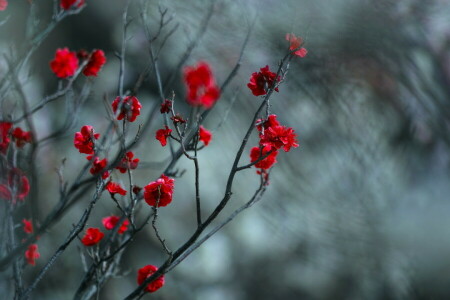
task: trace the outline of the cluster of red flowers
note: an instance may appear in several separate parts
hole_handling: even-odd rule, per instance
[[[0,122],[0,153],[6,154],[8,148],[11,141],[11,136],[15,142],[15,143],[18,148],[22,148],[26,143],[31,143],[32,139],[31,132],[23,131],[20,127],[16,127],[15,129],[11,131],[12,127],[12,123],[8,122]]]
[[[101,174],[101,177],[104,179],[108,178],[110,174],[106,169],[108,162],[106,158],[105,158],[101,160],[100,159],[99,157],[94,157],[90,155],[91,156],[87,156],[87,159],[92,161],[92,167],[90,168],[90,172],[92,175]]]
[[[152,265],[148,265],[143,267],[138,270],[137,282],[139,285],[143,284],[145,280],[157,271],[158,269],[156,266]],[[151,293],[156,291],[162,287],[164,285],[165,281],[164,275],[162,275],[150,283],[146,286],[145,291]]]
[[[100,135],[99,133],[94,133],[94,130],[92,126],[88,125],[84,125],[81,129],[80,132],[76,132],[74,138],[74,146],[78,149],[80,153],[89,154],[94,154],[94,140],[98,139]]]
[[[250,78],[250,82],[246,86],[251,90],[253,95],[256,96],[266,95],[268,90],[269,89],[274,88],[275,91],[279,91],[276,85],[282,78],[275,73],[270,71],[269,67],[267,64],[266,67],[260,69],[260,71],[252,73]]]
[[[187,101],[189,105],[196,106],[201,106],[207,109],[211,108],[213,106],[220,96],[220,88],[217,86],[210,67],[206,62],[200,62],[195,66],[189,66],[184,69],[184,80],[188,91],[187,94]]]
[[[0,198],[10,201],[14,204],[16,200],[24,201],[25,198],[28,194],[30,190],[30,186],[28,178],[25,176],[21,170],[17,168],[12,168],[14,169],[9,170],[7,174],[7,182],[0,184]]]
[[[50,63],[50,67],[57,77],[61,78],[65,78],[73,76],[76,72],[79,66],[79,61],[78,57],[81,57],[83,59],[88,59],[88,63],[83,70],[83,74],[86,76],[96,76],[102,67],[106,62],[106,58],[104,52],[101,50],[94,50],[90,55],[86,55],[84,50],[80,50],[78,53],[70,51],[67,47],[65,48],[56,50],[55,57]]]
[[[102,219],[102,222],[106,230],[112,230],[117,224],[120,220],[120,217],[113,215],[111,216],[109,216]],[[125,219],[122,223],[118,230],[118,234],[122,234],[127,231],[129,223],[128,219]]]
[[[38,252],[38,248],[37,244],[31,244],[25,252],[25,258],[28,264],[35,266],[35,260],[40,257],[40,253]],[[33,226],[31,220],[23,219],[22,222],[24,227],[23,228],[25,233],[28,234],[32,234],[34,230],[33,231]]]
[[[140,160],[138,158],[134,158],[134,153],[130,151],[126,153],[125,156],[120,162],[116,168],[117,169],[122,173],[124,173],[129,169],[134,170],[132,169],[136,169]]]
[[[135,96],[127,96],[125,97],[124,97],[122,102],[120,97],[115,97],[117,98],[113,101],[112,106],[114,114],[117,114],[117,111],[120,105],[120,112],[118,116],[117,117],[118,120],[121,120],[125,118],[130,122],[134,122],[136,119],[140,114],[141,104]]]
[[[148,205],[156,207],[167,206],[172,200],[174,185],[175,180],[163,174],[160,178],[155,181],[150,183],[144,187],[144,199]]]
[[[254,166],[262,170],[256,172],[266,175],[267,180],[267,170],[271,168],[276,162],[276,158],[278,154],[278,150],[282,147],[285,152],[289,152],[292,147],[298,147],[299,145],[297,141],[295,131],[291,128],[280,125],[276,115],[269,115],[266,120],[258,119],[256,125],[260,138],[259,147],[253,147],[250,152],[251,162],[259,161]]]

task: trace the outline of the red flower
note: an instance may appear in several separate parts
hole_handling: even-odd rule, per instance
[[[31,143],[31,133],[29,132],[24,131],[19,127],[17,128],[15,128],[12,134],[13,138],[14,137],[16,144],[16,146],[20,148],[24,146],[25,143]]]
[[[120,184],[111,181],[106,185],[106,189],[113,195],[117,193],[121,195],[126,195],[127,191],[122,188]]]
[[[300,46],[303,44],[303,40],[301,37],[297,37],[293,34],[286,33],[286,40],[290,42],[290,46],[289,50],[291,51],[296,50],[296,51],[292,53],[295,55],[303,58],[304,57],[307,55],[307,50]]]
[[[134,194],[139,194],[142,189],[141,187],[134,185],[132,190]]]
[[[201,125],[200,124],[199,131],[199,140],[203,142],[205,146],[208,146],[212,138],[212,133],[206,129]]]
[[[133,122],[140,114],[141,105],[137,98],[133,96],[125,96],[121,104],[121,109],[119,114],[117,118],[119,120],[121,120],[126,117],[126,118],[129,122]],[[114,114],[116,114],[120,101],[120,97],[118,97],[113,101],[112,106]]]
[[[280,123],[276,120],[277,116],[273,114],[271,115],[269,115],[267,120],[258,119],[256,122],[256,125],[259,132],[262,132],[263,127],[264,129],[264,130],[269,128],[271,127],[280,126]]]
[[[278,154],[278,151],[274,150],[273,152],[268,155],[268,156],[257,163],[255,165],[256,168],[264,169],[268,169],[272,167],[277,161],[276,158]],[[253,162],[257,160],[261,157],[267,155],[267,153],[273,148],[269,147],[263,147],[261,150],[260,147],[253,147],[250,152],[251,162]]]
[[[144,198],[147,203],[151,206],[159,207],[168,205],[172,200],[174,185],[174,180],[168,177],[163,174],[159,179],[155,181],[150,183],[144,187]]]
[[[268,65],[265,67],[260,69],[260,72],[253,72],[250,78],[250,82],[247,84],[248,88],[252,91],[253,95],[258,96],[267,94],[266,88],[267,89],[274,87],[275,81],[278,82],[282,79],[279,76],[277,77],[276,73],[271,72]],[[278,88],[276,86],[274,90],[278,92]]]
[[[67,9],[73,8],[71,7],[75,4],[77,5],[74,7],[78,8],[85,4],[85,0],[61,0],[60,5],[64,10],[69,10]]]
[[[78,60],[76,52],[70,52],[67,47],[62,49],[57,49],[54,60],[50,61],[50,67],[57,77],[62,78],[66,78],[74,75],[78,67]]]
[[[137,158],[133,159],[134,155],[134,153],[130,151],[126,153],[125,156],[121,161],[116,168],[117,169],[122,173],[124,173],[129,169],[136,169],[140,160]]]
[[[148,265],[138,270],[138,274],[137,281],[138,285],[139,285],[143,284],[145,280],[158,270],[157,266],[152,265]],[[164,285],[165,281],[164,275],[162,275],[150,283],[146,286],[145,291],[151,293],[156,291],[162,287]]]
[[[186,120],[184,119],[183,118],[180,114],[176,114],[178,115],[173,116],[170,118],[173,122],[175,124],[182,123],[180,124],[186,123]]]
[[[31,244],[30,246],[29,244],[28,250],[25,251],[25,256],[27,263],[34,266],[35,264],[35,259],[37,259],[41,256],[40,255],[38,251],[38,247],[37,244]]]
[[[22,221],[24,225],[24,232],[28,234],[34,233],[33,232],[33,226],[31,220],[23,219]]]
[[[6,9],[8,5],[8,4],[7,0],[0,0],[0,11],[2,11],[6,10]]]
[[[165,125],[165,129],[160,129],[156,131],[156,135],[155,138],[160,142],[163,147],[167,145],[167,139],[170,135],[172,131],[167,125]]]
[[[91,246],[95,245],[101,241],[104,236],[104,232],[103,234],[98,228],[88,228],[85,235],[81,240],[82,243],[86,246]]]
[[[166,98],[162,104],[161,103],[160,112],[163,113],[169,113],[171,111],[172,105],[172,101],[167,99]]]
[[[95,153],[94,152],[94,145],[93,141],[91,137],[92,137],[93,135],[94,139],[98,139],[100,135],[99,133],[94,133],[93,128],[92,126],[86,125],[82,127],[80,132],[76,132],[74,138],[74,146],[78,149],[80,153],[91,154]]]
[[[12,126],[12,123],[8,122],[0,122],[0,153],[1,153],[5,154],[10,143],[9,132]]]
[[[116,226],[120,219],[120,217],[116,216],[113,215],[113,216],[106,217],[102,219],[102,222],[106,230],[111,230]],[[118,230],[119,235],[120,234],[122,234],[129,228],[127,228],[129,224],[129,220],[127,219],[125,219],[122,224]]]
[[[209,65],[205,62],[199,62],[197,67],[193,66],[189,66],[184,69],[184,79],[186,86],[188,90],[187,97],[187,101],[190,105],[195,106],[202,106],[207,109],[211,108],[215,103],[220,96],[220,89],[216,84]]]
[[[104,52],[101,50],[94,50],[91,55],[88,63],[84,69],[82,73],[86,76],[97,76],[98,73],[102,67],[106,62],[106,58]]]
[[[278,149],[280,149],[282,146],[285,152],[290,151],[290,148],[293,147],[295,148],[299,146],[298,142],[296,138],[297,136],[292,128],[290,128],[283,126],[275,126],[267,128],[261,136],[260,144],[264,146],[269,146]]]
[[[109,177],[109,172],[103,169],[107,168],[106,167],[108,163],[107,159],[105,158],[101,160],[97,157],[95,157],[93,162],[93,166],[91,167],[90,172],[93,175],[97,174],[101,172],[102,172],[102,178],[105,179],[108,177]],[[91,157],[87,159],[91,160],[93,158]]]
[[[16,168],[9,171],[8,177],[8,184],[0,184],[0,198],[15,202],[16,199],[23,201],[28,194],[30,190],[30,185],[28,179],[21,170]],[[16,191],[14,200],[12,192],[14,190]]]

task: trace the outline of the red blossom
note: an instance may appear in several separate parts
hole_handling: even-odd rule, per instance
[[[212,138],[212,134],[209,130],[205,129],[202,125],[200,125],[199,130],[199,140],[203,142],[205,146],[208,146]]]
[[[109,172],[106,170],[105,169],[108,163],[107,159],[105,158],[101,160],[97,157],[95,157],[93,161],[92,166],[90,170],[90,173],[93,175],[97,174],[102,173],[102,178],[105,179],[108,177],[109,177]],[[93,157],[88,157],[89,160],[93,159],[91,158]]]
[[[85,235],[84,236],[81,240],[82,243],[86,246],[91,246],[95,245],[101,241],[104,236],[104,232],[103,234],[98,228],[88,228]]]
[[[27,263],[34,266],[35,264],[35,260],[39,258],[40,257],[40,253],[38,251],[38,245],[36,244],[31,244],[25,252],[25,256]]]
[[[271,147],[263,147],[261,150],[260,147],[253,147],[250,152],[251,162],[254,162],[260,158],[266,155],[272,150],[273,150],[268,156],[260,161],[254,165],[257,168],[264,169],[268,169],[272,167],[277,161],[276,158],[278,154],[278,151],[272,149]]]
[[[159,207],[168,205],[172,200],[174,185],[174,180],[168,177],[163,174],[160,178],[155,181],[150,183],[144,187],[144,198],[147,203],[151,206],[155,206]]]
[[[15,168],[9,171],[8,178],[8,184],[0,184],[0,197],[6,200],[11,201],[15,204],[16,199],[23,201],[28,194],[30,190],[30,186],[28,178],[26,177],[20,169]],[[15,191],[15,196],[13,200],[13,191]]]
[[[106,58],[104,52],[101,50],[94,50],[91,55],[87,65],[86,66],[83,71],[84,76],[97,76],[98,73],[102,67],[106,62]]]
[[[134,185],[132,190],[134,194],[139,194],[142,189],[141,187]]]
[[[291,147],[295,148],[299,146],[298,142],[296,138],[297,136],[292,128],[287,127],[283,126],[274,126],[266,129],[262,135],[260,136],[261,140],[260,139],[260,144],[264,146],[269,146],[279,150],[282,146],[285,152],[290,151]]]
[[[160,142],[163,147],[167,145],[167,139],[170,135],[172,131],[167,125],[165,125],[165,129],[160,129],[156,131],[156,135],[155,138]]]
[[[8,1],[6,0],[0,0],[0,11],[2,11],[6,10],[6,9],[8,5]]]
[[[117,193],[121,195],[126,195],[127,191],[122,188],[120,184],[111,181],[106,185],[106,189],[111,193],[109,194],[113,195]]]
[[[80,50],[78,50],[77,55],[77,57],[81,60],[85,60],[89,58],[89,54],[86,50],[82,49]]]
[[[16,146],[20,148],[24,146],[26,142],[27,143],[31,143],[31,133],[29,132],[23,131],[20,127],[16,127],[18,128],[15,128],[12,134],[13,138],[14,137],[16,144]]]
[[[271,72],[268,65],[265,67],[260,69],[260,72],[253,72],[250,78],[250,82],[247,84],[248,88],[252,91],[253,95],[258,96],[268,94],[266,89],[270,89],[274,86],[275,82],[279,82],[281,80],[280,76],[277,77],[276,73]],[[274,90],[278,92],[278,88],[276,86]]]
[[[33,225],[31,221],[32,220],[23,219],[22,221],[24,225],[24,229],[23,227],[25,233],[29,234],[33,233]]]
[[[137,281],[138,285],[139,285],[143,284],[145,280],[158,270],[157,266],[152,265],[148,265],[141,268],[138,271]],[[162,287],[164,285],[165,281],[164,275],[162,275],[150,283],[146,286],[145,291],[148,292],[152,293],[156,291]]]
[[[57,49],[54,60],[50,61],[50,67],[57,77],[62,78],[66,78],[74,75],[78,67],[78,60],[76,52],[70,52],[68,48],[61,49]]]
[[[280,124],[277,120],[277,116],[273,114],[271,115],[269,115],[267,120],[258,119],[256,122],[256,125],[259,132],[262,132],[263,128],[265,129],[276,126],[279,126]]]
[[[122,158],[122,159],[116,168],[117,169],[122,173],[124,173],[129,169],[136,169],[140,160],[137,158],[133,159],[134,155],[134,153],[130,151],[126,153],[124,158]]]
[[[0,153],[1,153],[5,154],[10,143],[9,132],[12,127],[12,123],[8,122],[0,122]]]
[[[170,118],[173,122],[175,124],[182,123],[180,124],[186,123],[186,120],[184,119],[183,118],[180,114],[176,114],[178,115],[173,116]]]
[[[303,44],[303,40],[301,37],[297,37],[293,34],[291,34],[287,33],[285,39],[290,42],[290,45],[289,50],[291,51],[296,50],[296,51],[292,53],[295,55],[303,58],[304,57],[307,55],[307,50],[303,47],[300,46]]]
[[[64,10],[69,10],[75,4],[77,5],[74,7],[78,8],[85,4],[85,0],[61,0],[60,5]]]
[[[184,69],[184,80],[188,91],[187,94],[187,101],[189,105],[196,106],[202,106],[207,109],[211,108],[213,106],[220,96],[220,90],[218,86],[217,86],[210,67],[208,63],[204,62],[200,62],[195,66],[189,66]]]
[[[172,107],[172,101],[167,99],[166,98],[162,104],[161,103],[160,111],[162,114],[165,113],[169,113],[171,111]]]
[[[137,116],[141,115],[140,114],[141,104],[135,96],[127,96],[123,98],[119,115],[117,117],[118,120],[121,120],[126,117],[126,119],[130,122],[132,122],[136,120]],[[118,108],[120,103],[120,97],[115,97],[117,98],[113,101],[112,106],[114,114],[116,114]]]
[[[120,217],[113,215],[114,216],[104,217],[102,220],[103,226],[104,224],[105,229],[110,230],[111,230],[116,226],[120,219]],[[122,224],[118,230],[118,234],[123,234],[128,229],[129,221],[128,219],[125,219]]]
[[[76,132],[74,138],[74,146],[78,149],[80,153],[91,154],[95,153],[94,152],[94,144],[92,138],[93,135],[94,139],[98,139],[100,135],[99,133],[93,133],[93,127],[88,125],[86,125],[82,127],[80,132]]]

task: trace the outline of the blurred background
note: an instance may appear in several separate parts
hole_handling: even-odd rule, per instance
[[[166,286],[147,299],[318,299],[450,299],[450,179],[449,175],[450,115],[450,2],[446,0],[283,0],[212,1],[147,1],[150,31],[156,32],[158,25],[158,4],[166,8],[180,26],[167,42],[160,56],[159,65],[164,79],[170,75],[191,40],[195,38],[213,2],[213,15],[186,64],[191,66],[200,60],[209,62],[219,83],[223,82],[235,64],[249,27],[255,21],[250,39],[243,56],[240,70],[203,124],[214,133],[212,144],[200,152],[201,187],[204,215],[213,210],[223,195],[226,179],[236,152],[260,100],[246,88],[251,73],[268,64],[274,70],[288,47],[284,34],[291,32],[304,38],[308,54],[305,58],[294,58],[286,80],[271,100],[271,112],[277,114],[281,123],[296,130],[301,147],[280,155],[270,175],[270,185],[262,201],[244,212],[166,276]],[[105,51],[108,62],[94,82],[88,99],[65,137],[41,147],[37,157],[40,193],[35,196],[41,220],[57,201],[57,177],[54,171],[66,157],[65,178],[72,181],[84,158],[72,145],[73,133],[86,124],[93,125],[99,133],[107,127],[107,114],[103,100],[113,101],[117,93],[119,62],[114,55],[121,47],[123,1],[87,0],[87,7],[79,14],[65,19],[51,34],[32,58],[26,87],[35,102],[56,89],[57,81],[48,66],[57,48],[68,47],[72,50],[97,48]],[[195,229],[194,183],[192,162],[182,158],[176,168],[187,171],[177,180],[173,204],[160,210],[158,225],[170,248],[177,249]],[[102,291],[100,299],[121,299],[136,288],[136,270],[147,264],[160,265],[165,257],[150,225],[124,254],[123,276],[111,279]],[[70,299],[82,278],[83,271],[80,255],[81,244],[75,241],[34,291],[34,299]],[[125,79],[125,89],[132,89],[139,75],[149,64],[146,38],[139,15],[142,2],[135,0],[131,3]],[[154,139],[154,131],[163,125],[158,118],[142,136],[143,141],[134,151],[143,163],[136,173],[136,183],[142,186],[156,179],[168,163],[170,152]],[[73,224],[78,220],[90,198],[90,194],[39,241],[41,256],[36,267],[27,269],[26,276],[34,276],[62,242]],[[23,43],[28,2],[16,1],[0,17],[11,16],[0,32],[2,52],[7,52]],[[229,207],[217,221],[223,220],[235,208],[247,201],[258,185],[258,177],[253,168],[237,175]],[[39,135],[45,136],[62,123],[67,102],[57,100],[34,116]],[[154,73],[149,73],[138,94],[145,116],[159,101]],[[88,226],[101,227],[101,217],[117,212],[114,204],[105,193],[88,222]],[[167,89],[176,93],[176,109],[187,116],[190,108],[183,102],[185,90],[180,73]],[[51,4],[41,4],[37,10],[44,26],[51,15]],[[247,163],[249,150],[258,143],[254,133],[242,161]],[[143,216],[151,209],[145,205],[140,207]]]

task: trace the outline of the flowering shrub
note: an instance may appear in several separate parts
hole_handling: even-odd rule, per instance
[[[146,29],[150,61],[141,64],[146,66],[133,82],[133,73],[128,71],[127,43],[131,41],[126,33],[128,6],[124,11],[122,50],[116,54],[120,63],[117,70],[118,88],[114,92],[102,91],[106,100],[108,93],[117,97],[105,105],[108,113],[103,115],[95,109],[91,114],[83,114],[82,108],[88,96],[98,97],[98,93],[91,93],[91,82],[104,75],[101,71],[106,62],[106,54],[102,49],[70,51],[67,47],[57,49],[49,67],[58,79],[56,91],[28,105],[28,99],[39,97],[22,88],[22,78],[15,79],[16,74],[28,79],[28,59],[45,40],[53,29],[64,18],[80,13],[90,3],[83,0],[61,0],[55,3],[51,23],[30,42],[29,53],[17,55],[17,59],[11,64],[3,91],[14,90],[14,97],[22,97],[22,105],[3,105],[7,110],[0,121],[0,195],[5,206],[4,238],[6,254],[0,258],[0,270],[12,263],[14,271],[9,277],[14,279],[16,299],[27,299],[35,288],[72,242],[79,239],[84,246],[81,252],[86,269],[75,294],[75,299],[87,299],[97,292],[97,299],[104,285],[109,279],[120,276],[122,254],[133,246],[132,241],[139,238],[138,233],[145,228],[150,228],[166,260],[159,266],[147,265],[138,270],[137,286],[125,299],[138,299],[146,292],[155,292],[165,284],[164,275],[181,262],[193,251],[241,212],[260,200],[269,182],[269,173],[276,163],[280,148],[287,152],[299,146],[294,129],[280,124],[276,115],[269,112],[276,104],[268,100],[284,81],[290,60],[296,57],[305,57],[307,52],[300,37],[290,34],[279,38],[290,48],[275,70],[270,70],[268,65],[252,73],[247,87],[260,103],[243,135],[227,179],[223,196],[213,210],[202,209],[202,201],[199,160],[203,158],[201,150],[207,146],[214,151],[213,134],[204,127],[204,121],[212,109],[218,109],[222,104],[216,105],[241,65],[242,55],[228,74],[212,72],[211,62],[201,61],[193,65],[185,65],[192,51],[187,51],[178,67],[165,80],[157,63],[165,42],[171,36],[164,29],[170,23],[162,9],[160,26],[155,37]],[[175,200],[175,178],[183,179],[184,170],[178,170],[174,165],[183,158],[193,163],[194,175],[194,205],[196,228],[183,244],[173,251],[169,247],[170,237],[164,239],[158,228],[159,209],[172,203],[171,208],[178,209],[181,201]],[[259,180],[254,196],[227,217],[217,218],[229,212],[223,208],[235,206],[238,201],[231,202],[236,174],[251,167],[256,167]],[[51,227],[62,223],[70,212],[76,220],[70,227],[66,238],[59,247],[39,245],[49,251],[55,251],[52,256],[41,258],[36,241],[42,235],[49,234]],[[40,205],[41,188],[44,174],[42,165],[49,165],[56,170],[58,196],[53,204],[36,214],[24,215]],[[37,121],[39,111],[64,98],[68,109],[62,127],[56,128],[60,122],[45,129]],[[167,152],[169,158],[161,163],[166,169],[155,173],[152,162],[145,161],[145,153],[138,159],[132,150],[141,146],[152,156],[154,140],[151,131],[163,148],[158,150]],[[72,146],[87,157],[69,155],[60,161],[52,156],[60,154],[56,143],[71,144],[63,138],[74,133]],[[21,283],[25,265],[42,264],[42,269],[25,288]],[[158,93],[140,93],[139,89],[143,82],[154,75]],[[100,223],[91,212],[106,209],[100,216],[105,232],[91,226],[82,233],[89,224]],[[175,86],[177,77],[185,87],[185,94],[166,93]],[[83,124],[81,116],[99,124],[100,133],[94,131],[94,126]],[[259,138],[259,145],[252,147],[247,144],[254,132]],[[242,156],[250,149],[250,161],[243,162]],[[5,9],[8,2],[0,0],[0,10]],[[92,98],[91,107],[99,107],[98,102]],[[76,176],[67,176],[67,170],[77,172]],[[85,195],[89,195],[89,201],[81,202]],[[64,168],[66,160],[70,162],[70,168]],[[245,88],[245,81],[235,85]],[[81,210],[71,210],[76,206],[83,206]],[[220,141],[219,130],[214,139]],[[223,79],[223,84],[219,85],[217,78]],[[137,266],[126,266],[136,271]],[[157,260],[157,256],[145,258]],[[51,147],[41,148],[49,143]],[[154,43],[163,40],[161,45]],[[149,25],[142,21],[144,27]]]

